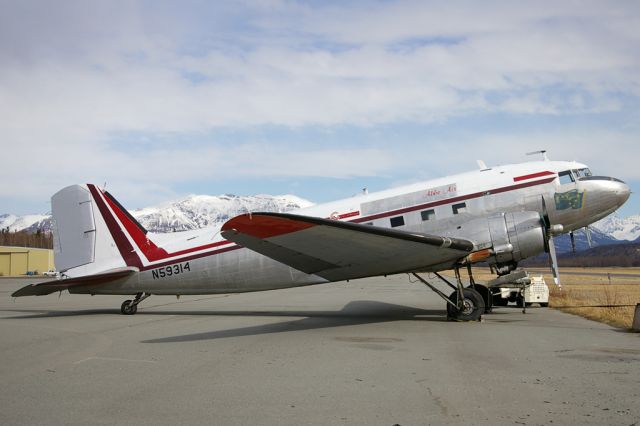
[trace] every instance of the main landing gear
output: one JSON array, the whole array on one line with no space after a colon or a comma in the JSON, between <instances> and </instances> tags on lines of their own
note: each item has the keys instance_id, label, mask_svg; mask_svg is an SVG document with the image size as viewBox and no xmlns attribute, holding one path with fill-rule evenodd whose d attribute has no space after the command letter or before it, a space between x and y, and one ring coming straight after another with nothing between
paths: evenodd
<instances>
[{"instance_id":1,"label":"main landing gear","mask_svg":"<svg viewBox=\"0 0 640 426\"><path fill-rule=\"evenodd\" d=\"M124 315L134 315L137 311L137 305L145 299L149 297L152 294L144 293L137 293L134 300L127 300L122 303L121 308L121 313Z\"/></svg>"},{"instance_id":2,"label":"main landing gear","mask_svg":"<svg viewBox=\"0 0 640 426\"><path fill-rule=\"evenodd\" d=\"M412 273L420 282L427 286L447 302L447 315L448 319L459 321L479 321L483 313L491 311L492 303L491 293L487 287L475 283L471 272L471 268L468 266L469 282L469 287L464 288L460 275L459 268L455 268L456 286L436 272L434 274L443 282L453 289L454 291L448 296L416 273Z\"/></svg>"}]
</instances>

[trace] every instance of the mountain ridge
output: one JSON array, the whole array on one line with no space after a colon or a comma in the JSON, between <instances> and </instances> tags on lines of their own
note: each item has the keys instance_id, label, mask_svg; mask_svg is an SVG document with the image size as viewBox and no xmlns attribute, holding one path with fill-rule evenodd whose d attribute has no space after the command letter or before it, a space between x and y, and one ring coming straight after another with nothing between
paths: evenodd
<instances>
[{"instance_id":1,"label":"mountain ridge","mask_svg":"<svg viewBox=\"0 0 640 426\"><path fill-rule=\"evenodd\" d=\"M311 206L313 203L303 198L288 194L284 195L270 195L264 194L252 196L239 196L231 194L226 194L217 196L205 195L190 195L184 198L152 206L128 211L149 231L156 233L162 233L192 230L221 224L232 217L245 213L258 211L279 212L284 212ZM19 216L10 214L0 214L0 231L8 228L10 232L25 230L31 233L39 231L50 232L52 227L52 218L50 214L30 215Z\"/></svg>"}]
</instances>

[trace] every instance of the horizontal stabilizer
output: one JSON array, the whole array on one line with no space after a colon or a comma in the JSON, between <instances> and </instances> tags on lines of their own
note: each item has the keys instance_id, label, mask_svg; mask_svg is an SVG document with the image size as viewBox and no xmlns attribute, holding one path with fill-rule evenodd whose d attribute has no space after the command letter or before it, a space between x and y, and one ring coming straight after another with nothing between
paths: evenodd
<instances>
[{"instance_id":1,"label":"horizontal stabilizer","mask_svg":"<svg viewBox=\"0 0 640 426\"><path fill-rule=\"evenodd\" d=\"M47 281L28 285L18 290L12 294L12 297L31 296L36 296L47 295L59 291L66 290L71 287L87 285L95 285L110 282L128 276L139 269L130 267L93 275L62 279L51 281Z\"/></svg>"}]
</instances>

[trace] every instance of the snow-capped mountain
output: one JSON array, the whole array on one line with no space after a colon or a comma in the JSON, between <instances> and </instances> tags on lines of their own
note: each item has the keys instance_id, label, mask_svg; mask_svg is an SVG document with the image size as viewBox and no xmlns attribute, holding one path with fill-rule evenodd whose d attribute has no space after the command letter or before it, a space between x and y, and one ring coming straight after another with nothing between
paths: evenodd
<instances>
[{"instance_id":1,"label":"snow-capped mountain","mask_svg":"<svg viewBox=\"0 0 640 426\"><path fill-rule=\"evenodd\" d=\"M599 221L590 226L605 234L609 235L618 240L634 241L640 238L640 215L635 215L623 218L614 213Z\"/></svg>"},{"instance_id":2,"label":"snow-capped mountain","mask_svg":"<svg viewBox=\"0 0 640 426\"><path fill-rule=\"evenodd\" d=\"M270 196L272 195L240 196L228 194L219 196L197 195L191 195L185 199L156 206L131 211L132 215L149 231L159 233L197 229L221 224L233 217L243 213L260 211L277 212L284 212L313 205L310 201L291 195Z\"/></svg>"},{"instance_id":3,"label":"snow-capped mountain","mask_svg":"<svg viewBox=\"0 0 640 426\"><path fill-rule=\"evenodd\" d=\"M603 232L596 228L590 227L591 233L591 247L590 248L586 233L583 229L576 230L574 233L574 239L576 251L582 251L594 247L602 246L606 245L627 243L629 241L619 240L608 234ZM564 234L553 238L558 253L565 253L573 251L571 240L569 234Z\"/></svg>"},{"instance_id":4,"label":"snow-capped mountain","mask_svg":"<svg viewBox=\"0 0 640 426\"><path fill-rule=\"evenodd\" d=\"M197 195L191 195L184 199L155 206L129 211L148 231L160 233L189 230L218 225L235 216L243 213L260 211L283 212L314 205L309 201L293 195L277 195L238 196L228 194L219 196ZM19 216L8 214L0 215L0 229L7 229L11 231L26 230L33 233L38 230L47 231L51 230L51 215L31 215Z\"/></svg>"},{"instance_id":5,"label":"snow-capped mountain","mask_svg":"<svg viewBox=\"0 0 640 426\"><path fill-rule=\"evenodd\" d=\"M39 228L43 231L49 231L51 227L51 215L38 214L19 216L11 214L0 214L0 230L9 229L10 232L26 229L30 232L36 232Z\"/></svg>"}]
</instances>

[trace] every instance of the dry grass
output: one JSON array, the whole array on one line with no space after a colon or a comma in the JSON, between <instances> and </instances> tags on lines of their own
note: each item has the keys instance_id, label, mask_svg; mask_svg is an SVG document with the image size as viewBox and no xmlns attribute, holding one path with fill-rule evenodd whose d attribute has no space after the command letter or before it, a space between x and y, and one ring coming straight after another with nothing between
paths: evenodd
<instances>
[{"instance_id":1,"label":"dry grass","mask_svg":"<svg viewBox=\"0 0 640 426\"><path fill-rule=\"evenodd\" d=\"M561 268L560 272L562 288L553 284L553 278L548 268L526 268L531 275L543 275L550 289L550 307L622 328L630 329L632 325L636 304L640 302L640 268ZM478 282L484 282L496 277L486 268L474 268L474 276ZM618 305L628 305L623 307Z\"/></svg>"},{"instance_id":2,"label":"dry grass","mask_svg":"<svg viewBox=\"0 0 640 426\"><path fill-rule=\"evenodd\" d=\"M640 302L640 284L633 285L625 284L574 284L572 285L563 285L561 289L554 285L550 285L550 306L574 314L622 328L631 328L635 310L635 305Z\"/></svg>"}]
</instances>

